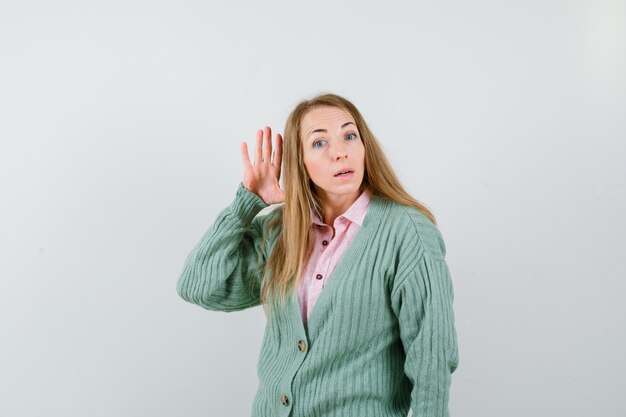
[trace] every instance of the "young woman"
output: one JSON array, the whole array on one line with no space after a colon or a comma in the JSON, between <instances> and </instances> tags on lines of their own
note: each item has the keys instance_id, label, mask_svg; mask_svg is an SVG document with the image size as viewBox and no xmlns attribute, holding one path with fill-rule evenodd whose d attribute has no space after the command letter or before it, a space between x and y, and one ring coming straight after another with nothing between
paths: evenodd
<instances>
[{"instance_id":1,"label":"young woman","mask_svg":"<svg viewBox=\"0 0 626 417\"><path fill-rule=\"evenodd\" d=\"M445 259L445 244L430 211L406 192L395 175L380 146L356 107L349 100L333 94L323 94L297 104L287 120L284 139L277 133L274 151L270 127L257 131L254 164L250 160L246 142L241 143L244 174L233 202L218 214L216 220L189 255L176 287L181 298L209 310L235 311L263 304L268 318L258 364L259 387L253 402L253 417L291 416L296 417L384 417L407 416L410 406L415 417L447 417L451 376L459 362L454 322L452 282ZM284 190L279 186L284 145ZM268 214L256 216L265 206L276 205Z\"/></svg>"}]
</instances>

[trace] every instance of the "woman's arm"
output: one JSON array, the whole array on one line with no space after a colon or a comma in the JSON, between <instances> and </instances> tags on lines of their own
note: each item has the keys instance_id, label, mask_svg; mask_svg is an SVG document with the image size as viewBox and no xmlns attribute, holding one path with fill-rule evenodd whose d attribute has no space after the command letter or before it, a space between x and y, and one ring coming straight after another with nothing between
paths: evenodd
<instances>
[{"instance_id":1,"label":"woman's arm","mask_svg":"<svg viewBox=\"0 0 626 417\"><path fill-rule=\"evenodd\" d=\"M277 209L263 216L256 216L262 209L268 206L263 200L240 183L234 201L218 214L217 218L188 256L177 284L177 292L185 300L209 310L230 312L245 309L260 304L260 291L262 267L265 263L267 251L261 252L261 244L268 222L276 213ZM258 259L261 258L261 269L256 271Z\"/></svg>"},{"instance_id":2,"label":"woman's arm","mask_svg":"<svg viewBox=\"0 0 626 417\"><path fill-rule=\"evenodd\" d=\"M448 267L444 258L445 251L441 234L433 227L429 227L426 231L422 230L412 250L413 256L405 256L398 270L391 296L392 307L398 319L400 334L406 357L404 367L405 373L412 383L411 402L414 417L449 417L448 403L451 375L457 368L459 360L453 308L453 287Z\"/></svg>"}]
</instances>

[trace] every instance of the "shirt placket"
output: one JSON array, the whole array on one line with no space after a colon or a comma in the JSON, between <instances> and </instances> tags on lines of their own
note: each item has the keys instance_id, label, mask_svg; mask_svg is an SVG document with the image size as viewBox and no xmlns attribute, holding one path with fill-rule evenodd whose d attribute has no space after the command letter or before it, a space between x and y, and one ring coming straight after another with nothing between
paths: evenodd
<instances>
[{"instance_id":1,"label":"shirt placket","mask_svg":"<svg viewBox=\"0 0 626 417\"><path fill-rule=\"evenodd\" d=\"M331 241L332 231L329 226L324 227L321 233L321 245L325 241L329 243L324 247L316 265L312 272L313 277L310 277L310 284L307 293L307 317L309 316L313 308L312 298L318 298L326 282L331 261L335 252L335 248L340 242L339 236L343 234L344 224L341 220L335 228L335 236Z\"/></svg>"}]
</instances>

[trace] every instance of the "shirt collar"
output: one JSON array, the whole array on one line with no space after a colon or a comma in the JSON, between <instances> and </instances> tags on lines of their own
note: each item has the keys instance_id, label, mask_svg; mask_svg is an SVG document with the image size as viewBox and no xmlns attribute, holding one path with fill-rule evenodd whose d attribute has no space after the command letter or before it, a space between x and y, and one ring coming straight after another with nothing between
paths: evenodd
<instances>
[{"instance_id":1,"label":"shirt collar","mask_svg":"<svg viewBox=\"0 0 626 417\"><path fill-rule=\"evenodd\" d=\"M354 203L341 215L338 218L343 216L352 222L356 223L361 226L367 211L368 206L371 200L371 196L364 190ZM313 210L311 210L311 218L313 223L320 225L325 225Z\"/></svg>"}]
</instances>

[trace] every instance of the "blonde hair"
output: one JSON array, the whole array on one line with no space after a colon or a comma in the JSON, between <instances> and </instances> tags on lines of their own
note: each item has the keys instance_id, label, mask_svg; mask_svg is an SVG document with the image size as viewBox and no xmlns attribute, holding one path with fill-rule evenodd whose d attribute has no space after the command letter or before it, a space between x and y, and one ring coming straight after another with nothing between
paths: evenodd
<instances>
[{"instance_id":1,"label":"blonde hair","mask_svg":"<svg viewBox=\"0 0 626 417\"><path fill-rule=\"evenodd\" d=\"M272 252L263 268L261 291L262 304L269 306L268 319L271 320L273 308L284 305L286 297L298 287L305 264L313 249L314 237L312 233L311 209L323 219L322 206L303 162L302 141L299 134L303 117L312 107L331 106L342 109L351 115L354 119L365 150L364 165L364 175L360 191L366 191L371 195L394 201L401 204L411 206L421 211L436 225L435 217L424 205L408 194L401 184L388 161L378 141L370 130L358 109L348 100L335 94L325 93L299 103L288 117L283 136L283 177L285 201L276 216L268 225L266 236L273 227L281 228Z\"/></svg>"}]
</instances>

